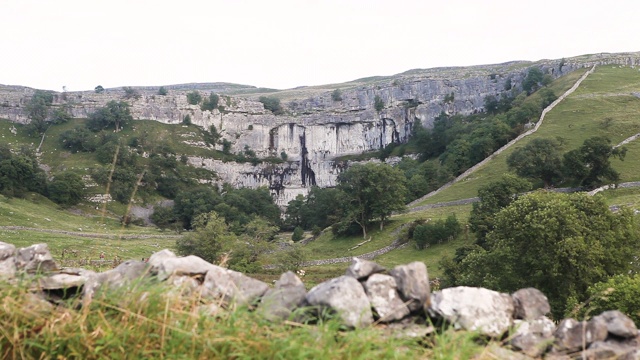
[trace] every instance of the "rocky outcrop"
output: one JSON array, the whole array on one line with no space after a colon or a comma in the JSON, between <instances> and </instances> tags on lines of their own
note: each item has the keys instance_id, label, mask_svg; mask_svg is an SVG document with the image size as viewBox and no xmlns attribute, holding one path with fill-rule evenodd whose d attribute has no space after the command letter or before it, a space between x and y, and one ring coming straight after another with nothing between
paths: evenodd
<instances>
[{"instance_id":1,"label":"rocky outcrop","mask_svg":"<svg viewBox=\"0 0 640 360\"><path fill-rule=\"evenodd\" d=\"M256 311L272 322L286 320L294 325L305 326L295 322L298 318L310 324L320 316L334 316L346 328L360 328L385 323L381 330L395 336L423 338L436 331L427 320L471 331L498 340L484 351L498 358L595 359L636 359L640 353L640 339L634 322L619 311L607 311L586 321L565 319L557 326L543 315L550 310L545 296L536 289L522 289L511 295L480 288L461 287L449 288L430 294L428 284L423 282L427 267L413 263L397 267L388 274L381 274L382 268L374 263L356 261L347 272L356 276L343 276L318 284L307 293L301 280L292 272L284 273L273 287L240 273L211 264L195 256L179 257L166 249L152 255L147 263L130 259L113 269L101 273L80 269L58 269L44 243L17 250L13 245L0 242L0 260L4 265L0 269L0 280L18 286L28 285L29 296L23 306L34 313L51 312L55 307L78 303L63 300L82 297L81 306L89 306L101 290L122 289L144 282L151 286L164 284L174 296L190 296L187 300L201 316L219 316L241 305ZM417 303L413 312L408 305ZM126 296L125 292L110 293Z\"/></svg>"},{"instance_id":2,"label":"rocky outcrop","mask_svg":"<svg viewBox=\"0 0 640 360\"><path fill-rule=\"evenodd\" d=\"M207 129L213 124L223 138L231 143L231 152L240 153L249 148L260 158L286 155L287 162L283 164L261 164L256 166L196 158L189 159L191 164L211 169L235 186L266 186L271 189L280 205L285 205L298 194L305 194L311 186L334 186L338 175L348 164L333 160L340 156L380 149L391 143L407 142L416 121L427 127L431 126L435 117L442 113L470 114L483 111L485 96L498 96L508 88L520 86L529 66L536 65L556 78L581 67L606 63L622 64L632 66L638 64L640 55L636 53L625 54L600 54L563 60L546 60L535 63L521 62L460 68L445 68L411 71L391 77L374 80L364 80L343 84L341 100L334 100L326 88L307 88L271 94L283 98L284 115L275 116L253 97L238 95L224 95L225 92L242 92L250 87L237 88L228 84L198 84L164 87L169 90L168 95L158 95L155 87L138 87L139 97L128 97L134 119L146 119L177 125L189 114L192 123ZM125 99L124 89L108 89L99 94L92 91L55 93L53 106L68 106L73 117L84 118L111 100ZM23 123L28 122L24 108L35 89L14 86L0 86L0 117ZM190 90L199 87L202 94L221 93L218 109L202 111L199 105L189 105L186 95ZM374 104L377 98L385 104L378 112Z\"/></svg>"}]
</instances>

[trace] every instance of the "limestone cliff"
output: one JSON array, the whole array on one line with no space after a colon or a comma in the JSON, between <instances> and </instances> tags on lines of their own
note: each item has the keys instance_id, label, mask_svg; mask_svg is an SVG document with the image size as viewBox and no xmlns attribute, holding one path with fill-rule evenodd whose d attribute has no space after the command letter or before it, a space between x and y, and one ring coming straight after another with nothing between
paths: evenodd
<instances>
[{"instance_id":1,"label":"limestone cliff","mask_svg":"<svg viewBox=\"0 0 640 360\"><path fill-rule=\"evenodd\" d=\"M338 174L348 165L333 160L339 156L380 149L389 144L406 142L416 121L427 127L432 126L434 118L442 112L450 113L469 114L483 111L485 96L499 95L511 87L520 87L529 66L537 65L545 72L557 77L579 68L596 64L617 64L634 66L640 62L640 53L598 54L562 60L544 60L536 63L520 62L460 68L446 68L410 71L390 77L363 79L333 86L301 88L266 94L281 98L285 111L284 115L275 116L256 100L261 91L245 86L223 86L219 84L194 84L167 86L168 94L164 96L156 95L158 88L138 86L139 98L129 100L133 117L137 119L148 119L170 124L180 124L187 114L193 123L207 129L213 124L223 137L232 143L232 152L242 152L247 146L260 157L288 155L284 164L261 164L257 166L192 157L189 162L195 166L202 166L216 171L223 181L239 186L268 186L273 192L279 204L284 205L298 194L307 192L311 186L334 186ZM98 94L92 91L55 93L54 106L69 104L73 117L84 118L109 101L123 99L124 89L117 88ZM28 122L23 108L35 90L22 87L0 85L0 117L23 123ZM202 111L199 106L187 104L186 92L196 88L206 97L210 91L220 94L219 110ZM341 88L341 100L337 101L332 98L332 90ZM377 96L384 104L382 110L376 111L374 103Z\"/></svg>"}]
</instances>

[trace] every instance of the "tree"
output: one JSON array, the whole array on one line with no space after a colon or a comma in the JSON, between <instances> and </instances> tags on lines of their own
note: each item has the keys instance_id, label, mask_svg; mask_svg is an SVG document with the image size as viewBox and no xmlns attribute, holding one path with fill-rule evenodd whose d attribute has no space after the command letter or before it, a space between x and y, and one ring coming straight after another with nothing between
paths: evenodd
<instances>
[{"instance_id":1,"label":"tree","mask_svg":"<svg viewBox=\"0 0 640 360\"><path fill-rule=\"evenodd\" d=\"M96 150L96 144L94 134L84 126L76 126L75 128L66 131L60 134L59 140L64 148L69 149L72 153L81 152L92 152Z\"/></svg>"},{"instance_id":2,"label":"tree","mask_svg":"<svg viewBox=\"0 0 640 360\"><path fill-rule=\"evenodd\" d=\"M616 157L623 161L626 154L626 148L612 148L609 138L597 136L585 140L582 146L578 149L567 152L564 156L564 173L569 177L573 179L581 185L590 188L594 188L609 182L615 182L619 181L619 173L611 167L610 157Z\"/></svg>"},{"instance_id":3,"label":"tree","mask_svg":"<svg viewBox=\"0 0 640 360\"><path fill-rule=\"evenodd\" d=\"M618 310L627 315L637 324L640 324L640 276L637 274L620 274L612 277L605 281L597 283L589 287L587 294L590 301L583 307L579 308L578 315L579 318L585 318L591 315L598 314L610 310Z\"/></svg>"},{"instance_id":4,"label":"tree","mask_svg":"<svg viewBox=\"0 0 640 360\"><path fill-rule=\"evenodd\" d=\"M201 106L201 110L204 111L212 111L217 108L218 108L219 97L216 93L211 93L208 98L204 99L204 100Z\"/></svg>"},{"instance_id":5,"label":"tree","mask_svg":"<svg viewBox=\"0 0 640 360\"><path fill-rule=\"evenodd\" d=\"M374 100L374 107L377 112L379 112L383 110L385 105L384 101L382 99L379 95L375 95Z\"/></svg>"},{"instance_id":6,"label":"tree","mask_svg":"<svg viewBox=\"0 0 640 360\"><path fill-rule=\"evenodd\" d=\"M70 110L70 106L66 105L68 106L63 106L55 108L52 114L51 119L51 123L54 124L62 124L67 122L71 119L71 115L69 114Z\"/></svg>"},{"instance_id":7,"label":"tree","mask_svg":"<svg viewBox=\"0 0 640 360\"><path fill-rule=\"evenodd\" d=\"M275 115L280 115L284 113L284 110L282 106L281 107L280 99L274 97L260 96L259 100L263 105L265 109L269 110Z\"/></svg>"},{"instance_id":8,"label":"tree","mask_svg":"<svg viewBox=\"0 0 640 360\"><path fill-rule=\"evenodd\" d=\"M617 274L626 274L632 267L637 256L640 237L638 225L632 211L624 208L616 213L610 211L604 198L600 196L593 197L583 193L562 194L539 191L518 199L497 213L492 224L494 229L487 236L487 248L470 252L460 263L460 276L456 285L481 286L504 292L511 292L521 288L534 287L542 291L549 299L554 316L560 318L572 298L580 303L586 300L589 286Z\"/></svg>"},{"instance_id":9,"label":"tree","mask_svg":"<svg viewBox=\"0 0 640 360\"><path fill-rule=\"evenodd\" d=\"M48 126L47 121L49 111L49 107L53 101L53 95L49 91L36 90L27 104L26 109L27 116L30 120L29 127L29 131L36 134L41 134L45 132Z\"/></svg>"},{"instance_id":10,"label":"tree","mask_svg":"<svg viewBox=\"0 0 640 360\"><path fill-rule=\"evenodd\" d=\"M209 187L202 186L188 189L179 192L175 199L174 210L177 218L183 222L184 226L188 229L192 227L192 221L199 215L211 212L222 200L219 194Z\"/></svg>"},{"instance_id":11,"label":"tree","mask_svg":"<svg viewBox=\"0 0 640 360\"><path fill-rule=\"evenodd\" d=\"M202 213L194 217L193 222L194 231L184 236L176 241L176 246L177 252L181 255L196 255L209 262L213 263L217 263L225 248L228 244L235 243L237 239L236 235L229 231L228 227L223 218L214 212Z\"/></svg>"},{"instance_id":12,"label":"tree","mask_svg":"<svg viewBox=\"0 0 640 360\"><path fill-rule=\"evenodd\" d=\"M289 247L285 250L277 253L276 258L278 271L282 272L291 271L295 271L301 268L306 260L306 254L302 245L296 243Z\"/></svg>"},{"instance_id":13,"label":"tree","mask_svg":"<svg viewBox=\"0 0 640 360\"><path fill-rule=\"evenodd\" d=\"M132 121L133 118L130 112L130 107L128 102L111 100L105 105L107 106L98 109L90 115L86 126L93 131L98 131L113 126L118 133L123 123L128 121Z\"/></svg>"},{"instance_id":14,"label":"tree","mask_svg":"<svg viewBox=\"0 0 640 360\"><path fill-rule=\"evenodd\" d=\"M542 180L545 187L549 187L557 180L561 179L562 175L562 161L558 150L560 145L556 140L545 138L536 138L523 147L516 149L507 159L507 164L510 170L515 170L516 174L522 177Z\"/></svg>"},{"instance_id":15,"label":"tree","mask_svg":"<svg viewBox=\"0 0 640 360\"><path fill-rule=\"evenodd\" d=\"M340 89L336 89L332 92L331 97L333 101L342 101L342 93Z\"/></svg>"},{"instance_id":16,"label":"tree","mask_svg":"<svg viewBox=\"0 0 640 360\"><path fill-rule=\"evenodd\" d=\"M167 89L163 86L161 86L158 90L158 95L162 96L166 96L168 93Z\"/></svg>"},{"instance_id":17,"label":"tree","mask_svg":"<svg viewBox=\"0 0 640 360\"><path fill-rule=\"evenodd\" d=\"M75 173L69 172L65 172L55 176L51 183L49 184L48 189L49 198L55 202L64 206L70 206L78 204L84 198L84 183L81 176Z\"/></svg>"},{"instance_id":18,"label":"tree","mask_svg":"<svg viewBox=\"0 0 640 360\"><path fill-rule=\"evenodd\" d=\"M376 218L380 220L380 226L382 230L385 220L395 211L400 211L405 209L404 199L406 194L405 178L399 170L385 164L368 163L363 165L356 164L338 176L338 188L342 190L347 198L347 216L345 220L356 223L361 227L364 239L366 236L367 227L371 221Z\"/></svg>"},{"instance_id":19,"label":"tree","mask_svg":"<svg viewBox=\"0 0 640 360\"><path fill-rule=\"evenodd\" d=\"M104 92L106 90L102 87L104 86L99 85L94 88L95 93L96 93L100 94Z\"/></svg>"},{"instance_id":20,"label":"tree","mask_svg":"<svg viewBox=\"0 0 640 360\"><path fill-rule=\"evenodd\" d=\"M541 70L537 67L531 67L528 71L527 75L524 80L522 86L524 91L528 94L532 93L539 88L540 84L543 80L544 75Z\"/></svg>"},{"instance_id":21,"label":"tree","mask_svg":"<svg viewBox=\"0 0 640 360\"><path fill-rule=\"evenodd\" d=\"M182 124L183 123L185 125L190 125L192 124L191 120L191 116L188 114L184 116Z\"/></svg>"},{"instance_id":22,"label":"tree","mask_svg":"<svg viewBox=\"0 0 640 360\"><path fill-rule=\"evenodd\" d=\"M505 174L498 180L490 183L479 188L478 192L479 202L473 203L469 219L470 228L476 235L476 244L486 247L486 236L494 227L493 220L496 213L516 200L517 200L520 194L531 189L531 184L527 181L510 174Z\"/></svg>"},{"instance_id":23,"label":"tree","mask_svg":"<svg viewBox=\"0 0 640 360\"><path fill-rule=\"evenodd\" d=\"M304 231L301 227L297 226L294 230L292 234L292 241L296 242L302 240L304 233Z\"/></svg>"},{"instance_id":24,"label":"tree","mask_svg":"<svg viewBox=\"0 0 640 360\"><path fill-rule=\"evenodd\" d=\"M191 105L195 105L199 104L202 100L202 98L201 94L197 91L195 91L187 93L187 102Z\"/></svg>"},{"instance_id":25,"label":"tree","mask_svg":"<svg viewBox=\"0 0 640 360\"><path fill-rule=\"evenodd\" d=\"M239 236L235 242L228 242L223 248L228 255L229 260L228 263L230 268L237 271L252 273L262 270L262 259L264 255L272 252L275 246L272 242L279 229L263 218L256 217L251 221L245 225L241 236Z\"/></svg>"},{"instance_id":26,"label":"tree","mask_svg":"<svg viewBox=\"0 0 640 360\"><path fill-rule=\"evenodd\" d=\"M125 93L124 98L127 99L138 99L142 96L141 95L135 88L131 87L123 87L123 89Z\"/></svg>"}]
</instances>

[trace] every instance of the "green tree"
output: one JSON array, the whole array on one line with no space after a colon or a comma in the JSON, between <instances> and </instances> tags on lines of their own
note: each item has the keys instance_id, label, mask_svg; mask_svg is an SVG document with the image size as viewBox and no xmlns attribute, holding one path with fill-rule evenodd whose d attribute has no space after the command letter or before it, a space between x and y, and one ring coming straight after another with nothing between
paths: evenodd
<instances>
[{"instance_id":1,"label":"green tree","mask_svg":"<svg viewBox=\"0 0 640 360\"><path fill-rule=\"evenodd\" d=\"M241 236L239 236L235 242L228 242L223 248L228 255L229 259L229 268L238 271L252 273L262 270L263 260L264 256L273 251L275 246L272 241L277 233L279 229L266 220L260 217L256 217L245 225Z\"/></svg>"},{"instance_id":2,"label":"green tree","mask_svg":"<svg viewBox=\"0 0 640 360\"><path fill-rule=\"evenodd\" d=\"M193 218L193 226L194 230L176 241L176 246L177 252L181 255L196 255L209 262L218 264L220 255L221 256L228 245L236 243L237 238L236 235L229 231L228 227L223 218L214 212L208 212L197 215Z\"/></svg>"},{"instance_id":3,"label":"green tree","mask_svg":"<svg viewBox=\"0 0 640 360\"><path fill-rule=\"evenodd\" d=\"M580 148L565 153L564 158L564 173L569 177L573 179L581 185L590 188L594 188L609 182L615 182L619 181L619 173L611 167L610 157L616 157L623 161L627 151L625 147L612 148L609 138L597 136L585 140L583 144Z\"/></svg>"},{"instance_id":4,"label":"green tree","mask_svg":"<svg viewBox=\"0 0 640 360\"><path fill-rule=\"evenodd\" d=\"M331 97L333 101L342 101L342 93L340 89L336 89L332 92Z\"/></svg>"},{"instance_id":5,"label":"green tree","mask_svg":"<svg viewBox=\"0 0 640 360\"><path fill-rule=\"evenodd\" d=\"M53 124L62 124L67 122L72 119L70 113L69 115L70 109L71 111L70 106L60 106L62 107L57 107L53 112L51 118L52 125Z\"/></svg>"},{"instance_id":6,"label":"green tree","mask_svg":"<svg viewBox=\"0 0 640 360\"><path fill-rule=\"evenodd\" d=\"M202 100L202 98L201 94L197 91L194 91L187 93L187 102L191 105L195 105L199 104Z\"/></svg>"},{"instance_id":7,"label":"green tree","mask_svg":"<svg viewBox=\"0 0 640 360\"><path fill-rule=\"evenodd\" d=\"M123 89L125 93L124 98L127 99L138 99L142 96L141 95L135 88L131 87L123 87Z\"/></svg>"},{"instance_id":8,"label":"green tree","mask_svg":"<svg viewBox=\"0 0 640 360\"><path fill-rule=\"evenodd\" d=\"M162 96L166 96L168 93L167 89L163 86L161 86L158 90L158 95Z\"/></svg>"},{"instance_id":9,"label":"green tree","mask_svg":"<svg viewBox=\"0 0 640 360\"><path fill-rule=\"evenodd\" d=\"M47 186L46 175L43 170L39 168L37 160L33 153L21 151L21 152L14 154L6 147L0 148L0 193L9 197L20 197L24 196L26 192L31 191L46 195Z\"/></svg>"},{"instance_id":10,"label":"green tree","mask_svg":"<svg viewBox=\"0 0 640 360\"><path fill-rule=\"evenodd\" d=\"M384 101L382 99L379 95L375 95L374 100L374 107L377 112L379 112L383 110L385 105Z\"/></svg>"},{"instance_id":11,"label":"green tree","mask_svg":"<svg viewBox=\"0 0 640 360\"><path fill-rule=\"evenodd\" d=\"M204 100L201 106L201 110L204 111L212 111L218 107L219 100L219 96L215 93L211 93L208 98L204 99Z\"/></svg>"},{"instance_id":12,"label":"green tree","mask_svg":"<svg viewBox=\"0 0 640 360\"><path fill-rule=\"evenodd\" d=\"M469 219L470 228L476 235L476 243L482 247L486 246L485 240L488 233L493 230L494 225L493 221L495 216L499 211L518 199L518 195L531 189L531 184L527 181L510 174L505 174L498 180L487 184L479 188L478 192L479 202L473 203Z\"/></svg>"},{"instance_id":13,"label":"green tree","mask_svg":"<svg viewBox=\"0 0 640 360\"><path fill-rule=\"evenodd\" d=\"M88 128L93 131L97 131L108 128L113 127L115 128L116 132L120 131L121 126L126 122L134 120L130 112L130 106L127 102L111 100L105 105L107 106L98 109L90 115L87 124Z\"/></svg>"},{"instance_id":14,"label":"green tree","mask_svg":"<svg viewBox=\"0 0 640 360\"><path fill-rule=\"evenodd\" d=\"M542 291L549 299L555 317L560 318L570 300L582 302L587 299L589 286L617 274L627 274L639 253L640 237L638 225L632 211L624 209L616 213L611 212L603 197L584 194L562 194L540 191L520 198L496 214L492 230L487 236L487 249L471 251L460 263L460 275L457 285L482 286L500 291L511 292L521 288L534 287Z\"/></svg>"},{"instance_id":15,"label":"green tree","mask_svg":"<svg viewBox=\"0 0 640 360\"><path fill-rule=\"evenodd\" d=\"M94 88L95 93L96 93L100 94L104 92L106 90L102 87L104 86L99 85Z\"/></svg>"},{"instance_id":16,"label":"green tree","mask_svg":"<svg viewBox=\"0 0 640 360\"><path fill-rule=\"evenodd\" d=\"M363 165L356 164L338 176L338 187L347 197L348 206L347 221L356 223L361 227L364 239L366 236L367 227L372 220L376 218L380 220L380 229L382 229L385 221L395 211L401 211L405 209L404 199L407 191L405 184L406 180L401 171L385 164L368 163Z\"/></svg>"},{"instance_id":17,"label":"green tree","mask_svg":"<svg viewBox=\"0 0 640 360\"><path fill-rule=\"evenodd\" d=\"M72 153L81 152L92 152L96 150L96 143L94 135L90 130L83 126L77 126L70 130L65 131L61 133L59 139L63 147L70 150Z\"/></svg>"},{"instance_id":18,"label":"green tree","mask_svg":"<svg viewBox=\"0 0 640 360\"><path fill-rule=\"evenodd\" d=\"M304 231L301 227L297 226L294 230L292 234L292 241L296 242L302 240L304 233Z\"/></svg>"},{"instance_id":19,"label":"green tree","mask_svg":"<svg viewBox=\"0 0 640 360\"><path fill-rule=\"evenodd\" d=\"M281 115L285 112L280 102L279 98L274 97L260 96L259 100L263 105L265 109L269 110L275 115Z\"/></svg>"},{"instance_id":20,"label":"green tree","mask_svg":"<svg viewBox=\"0 0 640 360\"><path fill-rule=\"evenodd\" d=\"M202 186L202 187L189 188L178 193L175 199L174 210L177 218L183 222L185 228L190 229L192 226L192 222L195 217L201 214L205 214L211 212L222 200L219 194L209 187Z\"/></svg>"},{"instance_id":21,"label":"green tree","mask_svg":"<svg viewBox=\"0 0 640 360\"><path fill-rule=\"evenodd\" d=\"M302 245L297 243L288 247L286 250L278 252L276 256L277 266L278 271L282 272L291 271L295 271L301 268L306 260L307 256Z\"/></svg>"},{"instance_id":22,"label":"green tree","mask_svg":"<svg viewBox=\"0 0 640 360\"><path fill-rule=\"evenodd\" d=\"M562 160L559 151L560 144L556 140L547 138L536 138L523 147L516 149L507 159L507 164L510 170L514 170L519 176L532 179L539 179L543 181L545 187L549 187L557 180L561 179L562 175Z\"/></svg>"},{"instance_id":23,"label":"green tree","mask_svg":"<svg viewBox=\"0 0 640 360\"><path fill-rule=\"evenodd\" d=\"M183 123L185 125L190 125L192 124L191 120L191 116L188 114L184 116L182 124Z\"/></svg>"},{"instance_id":24,"label":"green tree","mask_svg":"<svg viewBox=\"0 0 640 360\"><path fill-rule=\"evenodd\" d=\"M36 90L27 104L26 109L27 116L30 120L29 127L29 132L36 134L41 134L45 132L48 126L47 120L49 113L49 107L53 101L53 95L49 91Z\"/></svg>"},{"instance_id":25,"label":"green tree","mask_svg":"<svg viewBox=\"0 0 640 360\"><path fill-rule=\"evenodd\" d=\"M588 288L587 295L590 300L584 307L580 307L578 313L578 318L586 318L592 315L596 315L609 310L618 310L627 315L637 324L640 324L640 276L636 274L620 274L612 277L605 281L594 284ZM571 311L571 306L566 310Z\"/></svg>"},{"instance_id":26,"label":"green tree","mask_svg":"<svg viewBox=\"0 0 640 360\"><path fill-rule=\"evenodd\" d=\"M535 92L540 86L541 82L543 81L544 75L542 71L537 67L531 67L528 71L522 86L524 91L528 94Z\"/></svg>"},{"instance_id":27,"label":"green tree","mask_svg":"<svg viewBox=\"0 0 640 360\"><path fill-rule=\"evenodd\" d=\"M70 206L78 204L84 198L84 183L81 176L75 173L69 172L63 172L63 173L56 175L49 185L48 190L49 198L55 202L64 206Z\"/></svg>"}]
</instances>

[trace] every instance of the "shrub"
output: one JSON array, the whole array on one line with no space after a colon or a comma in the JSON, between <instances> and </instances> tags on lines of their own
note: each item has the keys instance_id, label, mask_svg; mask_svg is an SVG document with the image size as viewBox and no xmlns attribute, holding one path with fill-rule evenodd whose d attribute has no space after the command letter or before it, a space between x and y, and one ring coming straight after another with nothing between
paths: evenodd
<instances>
[{"instance_id":1,"label":"shrub","mask_svg":"<svg viewBox=\"0 0 640 360\"><path fill-rule=\"evenodd\" d=\"M164 96L168 93L165 87L161 86L158 91L158 95Z\"/></svg>"},{"instance_id":2,"label":"shrub","mask_svg":"<svg viewBox=\"0 0 640 360\"><path fill-rule=\"evenodd\" d=\"M201 94L197 91L195 91L187 93L187 102L191 105L195 105L199 104L202 100L202 98Z\"/></svg>"},{"instance_id":3,"label":"shrub","mask_svg":"<svg viewBox=\"0 0 640 360\"><path fill-rule=\"evenodd\" d=\"M280 156L283 161L287 161L288 157L287 153L284 151L282 151L280 155Z\"/></svg>"},{"instance_id":4,"label":"shrub","mask_svg":"<svg viewBox=\"0 0 640 360\"><path fill-rule=\"evenodd\" d=\"M333 101L342 101L342 93L340 89L336 89L332 92L331 97Z\"/></svg>"},{"instance_id":5,"label":"shrub","mask_svg":"<svg viewBox=\"0 0 640 360\"><path fill-rule=\"evenodd\" d=\"M188 114L184 116L182 124L183 123L185 125L190 125L192 124L190 115Z\"/></svg>"},{"instance_id":6,"label":"shrub","mask_svg":"<svg viewBox=\"0 0 640 360\"><path fill-rule=\"evenodd\" d=\"M269 110L275 115L280 115L284 113L284 109L282 107L280 103L280 99L274 97L260 96L259 100L263 105L265 109Z\"/></svg>"},{"instance_id":7,"label":"shrub","mask_svg":"<svg viewBox=\"0 0 640 360\"><path fill-rule=\"evenodd\" d=\"M102 87L104 86L99 85L94 88L95 93L98 93L99 94L104 92L106 90Z\"/></svg>"},{"instance_id":8,"label":"shrub","mask_svg":"<svg viewBox=\"0 0 640 360\"><path fill-rule=\"evenodd\" d=\"M434 245L454 238L461 233L461 227L454 213L452 214L445 220L441 220L416 226L413 232L413 238L416 242L416 244L419 249L423 249L431 245Z\"/></svg>"},{"instance_id":9,"label":"shrub","mask_svg":"<svg viewBox=\"0 0 640 360\"><path fill-rule=\"evenodd\" d=\"M131 87L123 87L123 89L125 92L124 98L127 99L139 99L141 96L137 90Z\"/></svg>"},{"instance_id":10,"label":"shrub","mask_svg":"<svg viewBox=\"0 0 640 360\"><path fill-rule=\"evenodd\" d=\"M295 228L292 235L292 240L295 242L302 240L304 234L304 230L300 227L299 226Z\"/></svg>"},{"instance_id":11,"label":"shrub","mask_svg":"<svg viewBox=\"0 0 640 360\"><path fill-rule=\"evenodd\" d=\"M374 98L374 106L376 111L379 112L384 109L385 104L384 102L379 95L376 95Z\"/></svg>"},{"instance_id":12,"label":"shrub","mask_svg":"<svg viewBox=\"0 0 640 360\"><path fill-rule=\"evenodd\" d=\"M208 98L204 99L204 100L201 106L201 110L204 111L212 111L217 108L218 108L219 97L217 94L211 93Z\"/></svg>"},{"instance_id":13,"label":"shrub","mask_svg":"<svg viewBox=\"0 0 640 360\"><path fill-rule=\"evenodd\" d=\"M611 310L618 310L629 316L636 324L640 324L640 276L636 275L616 275L606 281L597 283L589 287L588 292L590 300L586 307L579 309L580 318L599 314L604 311Z\"/></svg>"}]
</instances>

